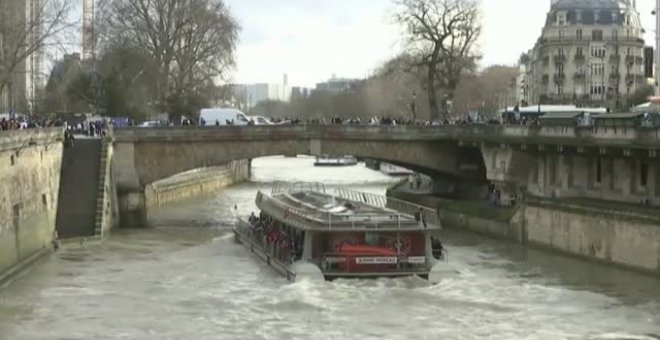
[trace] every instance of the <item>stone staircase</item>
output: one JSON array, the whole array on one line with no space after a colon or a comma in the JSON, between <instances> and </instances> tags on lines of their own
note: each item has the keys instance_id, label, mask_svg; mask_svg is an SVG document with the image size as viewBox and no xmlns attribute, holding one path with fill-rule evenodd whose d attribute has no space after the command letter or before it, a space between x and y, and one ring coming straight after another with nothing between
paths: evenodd
<instances>
[{"instance_id":1,"label":"stone staircase","mask_svg":"<svg viewBox=\"0 0 660 340\"><path fill-rule=\"evenodd\" d=\"M108 177L110 176L110 159L109 155L110 151L110 143L106 138L102 142L100 164L97 191L95 221L95 236L103 236L104 231L109 227L103 223L107 223L106 218L106 209L109 209L110 199L110 182Z\"/></svg>"},{"instance_id":2,"label":"stone staircase","mask_svg":"<svg viewBox=\"0 0 660 340\"><path fill-rule=\"evenodd\" d=\"M103 207L103 203L98 200L104 200L104 195L99 195L99 191L105 184L100 180L105 174L105 162L104 157L107 153L107 145L100 139L76 139L74 145L64 150L63 162L62 166L56 225L59 238L65 239L97 236L97 213L99 206Z\"/></svg>"}]
</instances>

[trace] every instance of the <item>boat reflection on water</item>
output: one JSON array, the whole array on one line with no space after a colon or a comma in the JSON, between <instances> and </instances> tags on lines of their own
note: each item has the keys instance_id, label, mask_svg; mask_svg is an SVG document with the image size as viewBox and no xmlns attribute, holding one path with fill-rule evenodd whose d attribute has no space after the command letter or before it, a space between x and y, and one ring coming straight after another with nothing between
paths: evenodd
<instances>
[{"instance_id":1,"label":"boat reflection on water","mask_svg":"<svg viewBox=\"0 0 660 340\"><path fill-rule=\"evenodd\" d=\"M296 280L306 276L316 279L419 276L433 282L439 281L444 273L450 272L438 234L441 228L437 212L428 208L381 196L343 189L335 189L333 194L327 193L323 184L317 183L276 184L270 196L258 191L256 203L261 211L259 215L252 214L247 220L240 220L234 230L235 239L270 266L290 280Z\"/></svg>"}]
</instances>

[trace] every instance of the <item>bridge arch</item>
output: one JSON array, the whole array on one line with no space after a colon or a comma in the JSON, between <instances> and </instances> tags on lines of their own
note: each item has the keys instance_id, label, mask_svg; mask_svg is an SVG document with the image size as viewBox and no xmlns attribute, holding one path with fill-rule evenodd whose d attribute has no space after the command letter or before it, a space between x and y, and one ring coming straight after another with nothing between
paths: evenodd
<instances>
[{"instance_id":1,"label":"bridge arch","mask_svg":"<svg viewBox=\"0 0 660 340\"><path fill-rule=\"evenodd\" d=\"M428 174L435 178L442 177L460 181L476 182L485 181L485 167L479 149L461 146L454 140L404 135L392 135L389 128L379 128L370 133L364 129L355 129L363 133L346 134L355 128L340 126L343 130L317 129L302 126L295 127L263 129L257 128L149 129L128 129L115 131L113 172L120 203L121 215L141 221L127 224L142 224L146 219L144 204L144 189L146 185L180 173L199 168L225 165L233 161L271 156L300 154L305 155L348 155L385 161Z\"/></svg>"}]
</instances>

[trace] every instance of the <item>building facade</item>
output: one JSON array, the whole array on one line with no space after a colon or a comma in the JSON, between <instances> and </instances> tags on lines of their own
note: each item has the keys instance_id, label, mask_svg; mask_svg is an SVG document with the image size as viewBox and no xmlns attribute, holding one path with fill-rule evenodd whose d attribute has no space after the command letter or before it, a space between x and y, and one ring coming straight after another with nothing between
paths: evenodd
<instances>
[{"instance_id":1,"label":"building facade","mask_svg":"<svg viewBox=\"0 0 660 340\"><path fill-rule=\"evenodd\" d=\"M525 97L527 102L531 104L543 103L589 105L594 106L618 106L625 102L625 98L647 82L644 73L644 43L640 17L636 7L636 0L551 0L551 8L541 35L534 47L529 53L529 57L523 65L526 71Z\"/></svg>"},{"instance_id":2,"label":"building facade","mask_svg":"<svg viewBox=\"0 0 660 340\"><path fill-rule=\"evenodd\" d=\"M16 112L29 113L33 112L37 105L39 89L43 88L42 59L42 50L37 48L35 53L30 53L27 57L14 60L12 56L26 53L26 49L34 50L42 33L40 29L38 14L42 12L41 0L12 0L0 2L0 59L0 67L12 68L12 72L7 76L6 83L0 89L0 112Z\"/></svg>"}]
</instances>

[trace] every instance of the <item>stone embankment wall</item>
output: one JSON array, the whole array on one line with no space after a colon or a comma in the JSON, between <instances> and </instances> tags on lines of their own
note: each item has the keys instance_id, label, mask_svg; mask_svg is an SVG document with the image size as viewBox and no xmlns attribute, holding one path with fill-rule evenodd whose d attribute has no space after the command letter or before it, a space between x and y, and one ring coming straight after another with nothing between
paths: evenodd
<instances>
[{"instance_id":1,"label":"stone embankment wall","mask_svg":"<svg viewBox=\"0 0 660 340\"><path fill-rule=\"evenodd\" d=\"M63 134L61 129L37 129L6 132L0 132L0 281L50 249L54 235L57 209L63 146L62 140Z\"/></svg>"},{"instance_id":2,"label":"stone embankment wall","mask_svg":"<svg viewBox=\"0 0 660 340\"><path fill-rule=\"evenodd\" d=\"M145 189L145 204L147 209L162 206L192 198L199 197L215 193L226 187L243 181L249 178L249 160L232 161L228 166L199 169L174 176L167 179L155 182L149 185Z\"/></svg>"},{"instance_id":3,"label":"stone embankment wall","mask_svg":"<svg viewBox=\"0 0 660 340\"><path fill-rule=\"evenodd\" d=\"M469 208L470 204L478 206L480 202L465 203L460 205L445 199L435 197L405 193L390 189L387 195L438 209L444 227L517 242L537 248L547 249L603 263L627 268L660 276L660 216L655 216L640 209L634 212L625 207L609 208L591 205L587 202L581 203L571 203L552 200L529 200L524 204L514 208Z\"/></svg>"}]
</instances>

